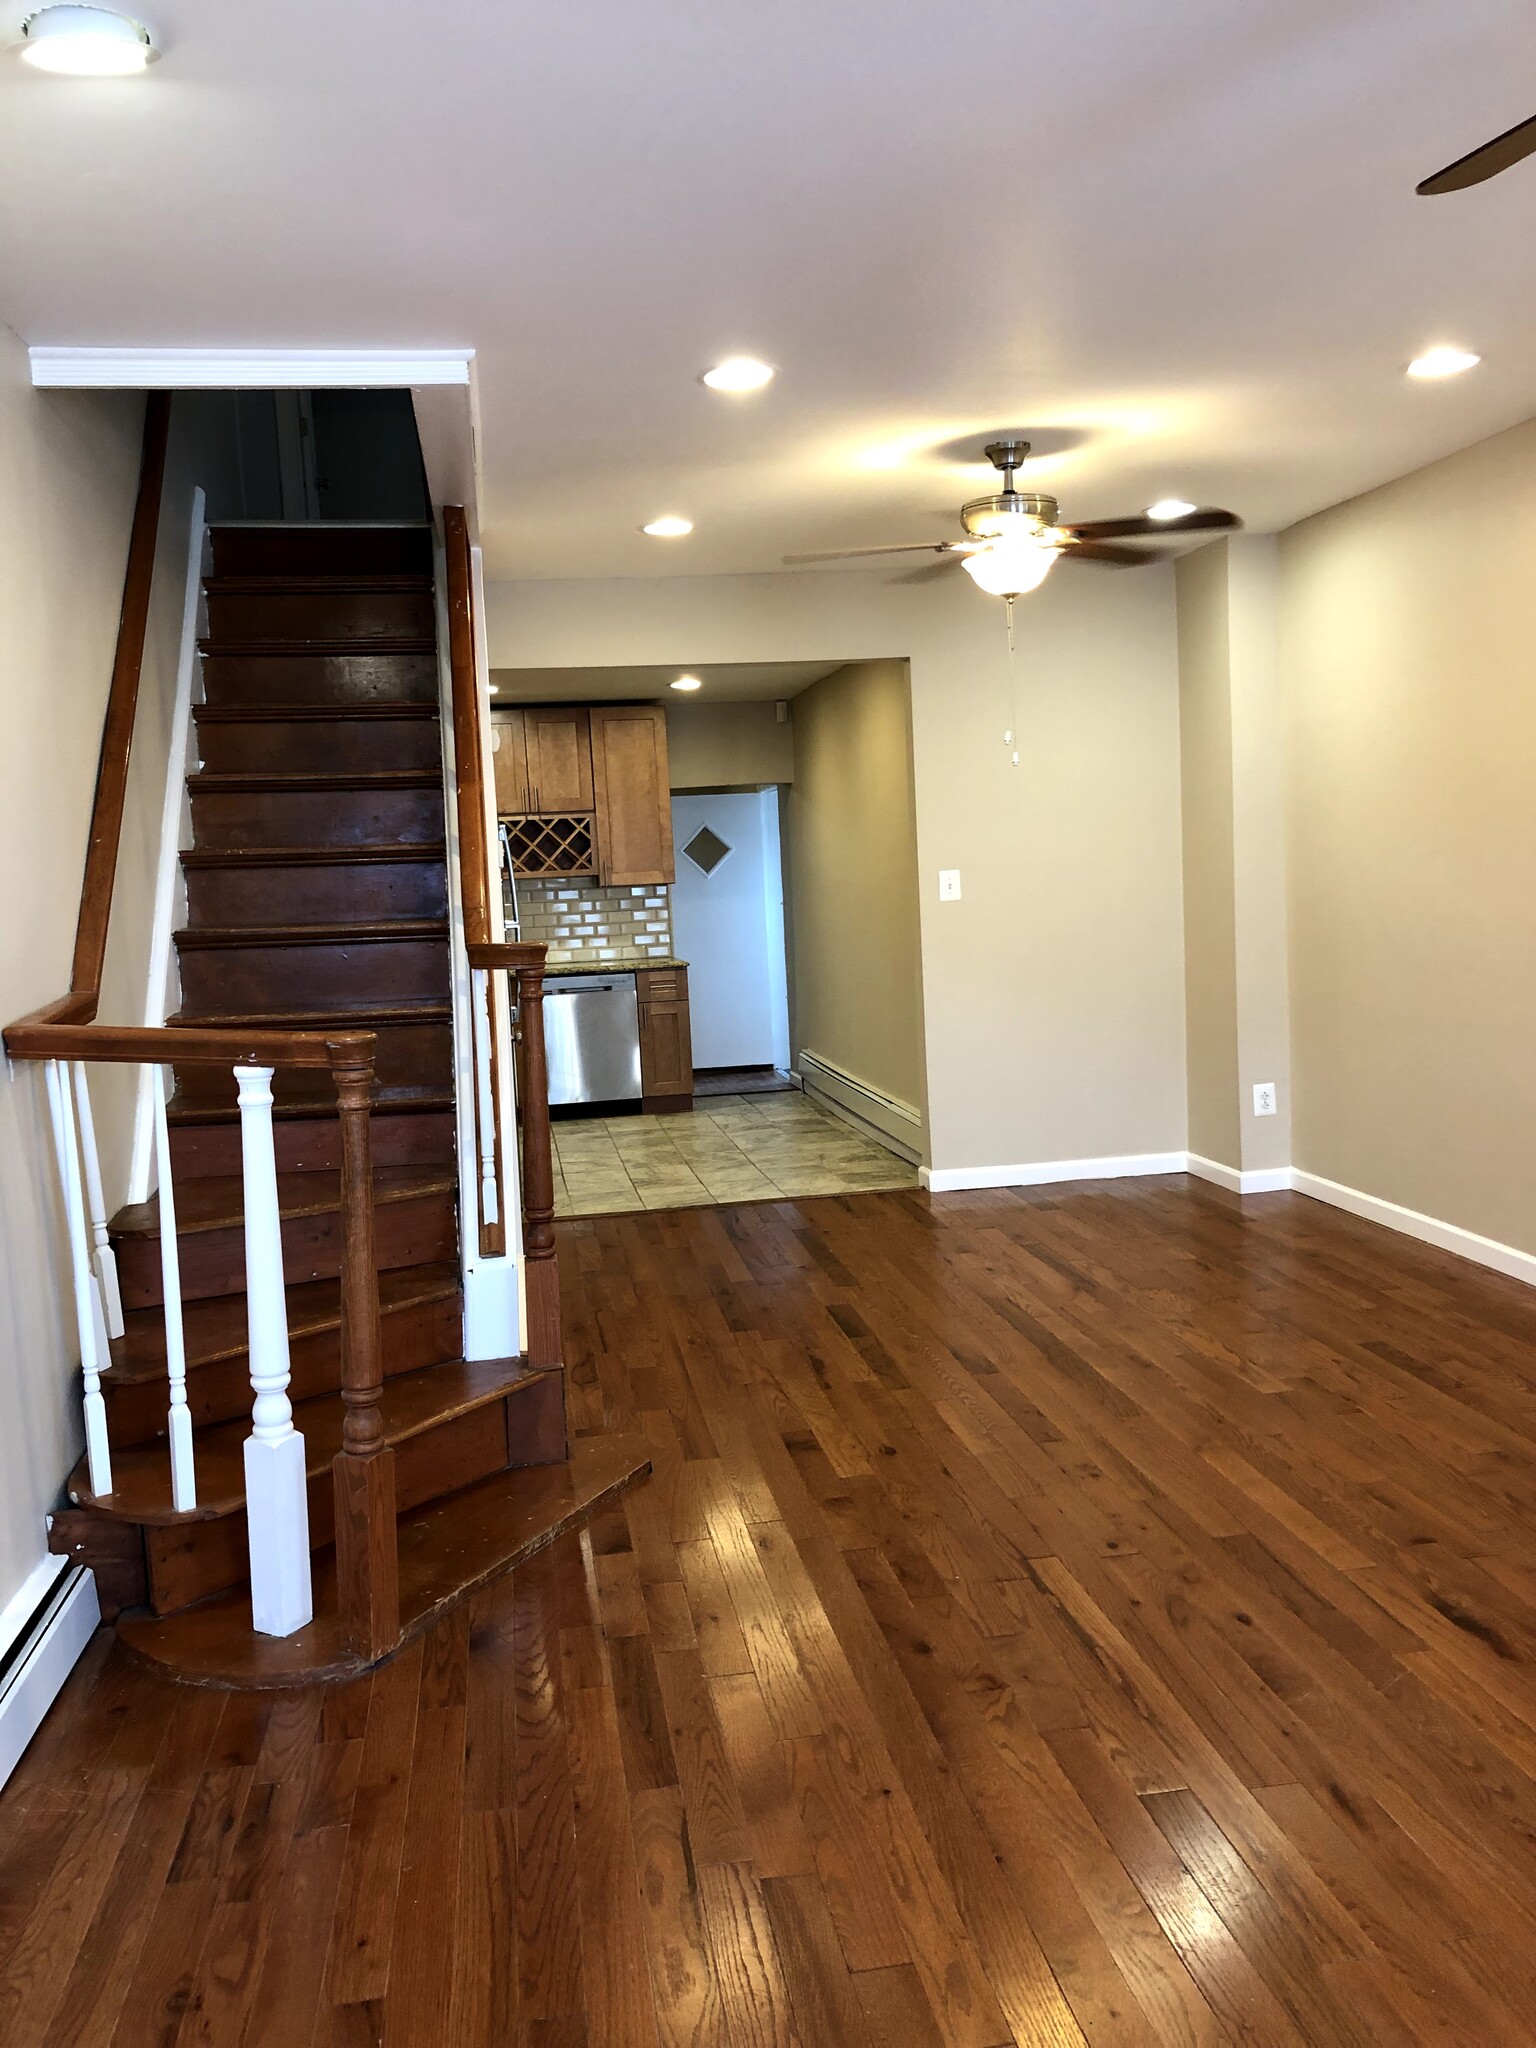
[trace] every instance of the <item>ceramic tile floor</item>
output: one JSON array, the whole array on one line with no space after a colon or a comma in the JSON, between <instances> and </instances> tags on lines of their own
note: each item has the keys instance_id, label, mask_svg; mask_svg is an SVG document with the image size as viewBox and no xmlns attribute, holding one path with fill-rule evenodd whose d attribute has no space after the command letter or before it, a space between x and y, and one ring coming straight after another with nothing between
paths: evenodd
<instances>
[{"instance_id":1,"label":"ceramic tile floor","mask_svg":"<svg viewBox=\"0 0 1536 2048\"><path fill-rule=\"evenodd\" d=\"M692 1112L672 1115L559 1120L554 1123L555 1215L568 1217L909 1187L917 1185L917 1170L905 1160L824 1111L797 1090L781 1094L704 1098Z\"/></svg>"}]
</instances>

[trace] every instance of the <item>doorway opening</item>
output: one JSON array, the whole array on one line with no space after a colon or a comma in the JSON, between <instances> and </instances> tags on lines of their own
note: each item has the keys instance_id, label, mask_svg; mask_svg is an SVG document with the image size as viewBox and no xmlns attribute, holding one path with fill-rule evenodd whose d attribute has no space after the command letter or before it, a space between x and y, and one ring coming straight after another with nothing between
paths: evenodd
<instances>
[{"instance_id":1,"label":"doorway opening","mask_svg":"<svg viewBox=\"0 0 1536 2048\"><path fill-rule=\"evenodd\" d=\"M493 671L495 762L509 921L522 938L548 947L546 1014L555 1126L557 1215L571 1216L914 1187L925 1144L909 689L905 662L824 662Z\"/></svg>"}]
</instances>

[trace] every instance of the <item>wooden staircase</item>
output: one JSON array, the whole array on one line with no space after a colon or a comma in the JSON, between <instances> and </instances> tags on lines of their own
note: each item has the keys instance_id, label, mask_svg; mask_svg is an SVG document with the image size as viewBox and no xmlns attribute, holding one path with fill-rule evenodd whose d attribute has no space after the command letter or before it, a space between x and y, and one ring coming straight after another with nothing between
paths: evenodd
<instances>
[{"instance_id":1,"label":"wooden staircase","mask_svg":"<svg viewBox=\"0 0 1536 2048\"><path fill-rule=\"evenodd\" d=\"M213 530L196 771L188 777L193 842L183 855L187 923L176 936L183 998L171 1032L371 1032L377 1041L371 1116L373 1234L383 1386L376 1408L393 1468L402 1642L450 1601L579 1521L649 1469L641 1446L611 1437L567 1451L562 1370L530 1368L526 1356L464 1362L448 890L431 531L426 528L231 527ZM335 1580L332 1464L343 1445L343 1125L329 1072L282 1066L273 1077L273 1113L295 1425L304 1440L316 1618L286 1638L252 1633L243 1455L251 1419L240 1116L230 1067L174 1060L175 1085L168 1108L189 1408L195 1435L197 1508L175 1511L166 1436L167 1349L160 1210L152 1200L110 1219L125 1325L101 1382L112 1449L112 1491L93 1494L84 1458L68 1484L76 1512L56 1518L55 1544L92 1563L124 1644L176 1677L217 1685L285 1685L338 1677L373 1660L342 1625Z\"/></svg>"}]
</instances>

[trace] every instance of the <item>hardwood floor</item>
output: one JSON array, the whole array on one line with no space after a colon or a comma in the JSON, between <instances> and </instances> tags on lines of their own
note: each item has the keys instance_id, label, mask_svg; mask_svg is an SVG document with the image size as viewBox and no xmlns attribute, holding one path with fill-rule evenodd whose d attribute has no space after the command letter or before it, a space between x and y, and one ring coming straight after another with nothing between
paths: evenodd
<instances>
[{"instance_id":1,"label":"hardwood floor","mask_svg":"<svg viewBox=\"0 0 1536 2048\"><path fill-rule=\"evenodd\" d=\"M1536 2043L1536 1561L1532 1561L1535 1301L1526 1289L1294 1196L1236 1199L1178 1180L935 1198L905 1193L598 1219L561 1226L574 1428L643 1431L657 1474L585 1537L552 1549L366 1680L322 1695L222 1696L153 1681L98 1638L0 1802L0 2037L12 2048L387 2042L390 2048L933 2048L937 2045Z\"/></svg>"}]
</instances>

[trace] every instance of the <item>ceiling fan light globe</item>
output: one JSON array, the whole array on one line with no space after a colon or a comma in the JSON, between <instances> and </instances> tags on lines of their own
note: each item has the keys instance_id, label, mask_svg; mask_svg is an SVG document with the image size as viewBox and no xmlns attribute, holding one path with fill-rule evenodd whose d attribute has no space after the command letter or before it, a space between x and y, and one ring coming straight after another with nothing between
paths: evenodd
<instances>
[{"instance_id":1,"label":"ceiling fan light globe","mask_svg":"<svg viewBox=\"0 0 1536 2048\"><path fill-rule=\"evenodd\" d=\"M1006 598L1028 594L1039 588L1057 559L1057 550L1026 541L1001 542L988 549L964 555L962 567L980 589L992 595Z\"/></svg>"}]
</instances>

